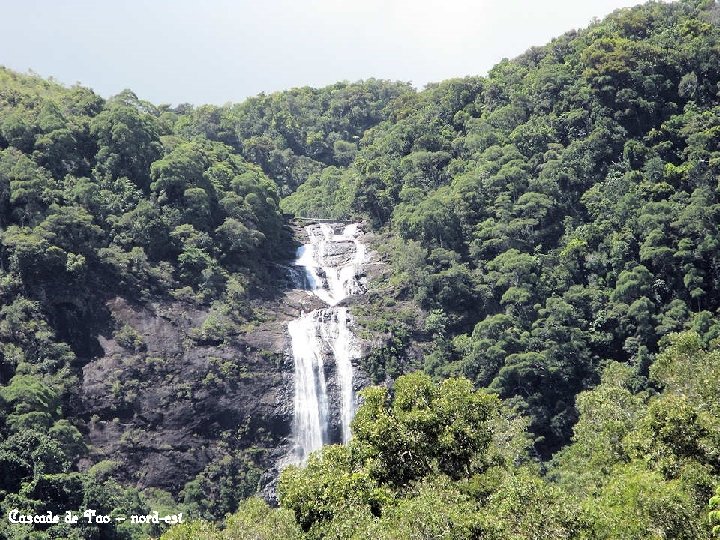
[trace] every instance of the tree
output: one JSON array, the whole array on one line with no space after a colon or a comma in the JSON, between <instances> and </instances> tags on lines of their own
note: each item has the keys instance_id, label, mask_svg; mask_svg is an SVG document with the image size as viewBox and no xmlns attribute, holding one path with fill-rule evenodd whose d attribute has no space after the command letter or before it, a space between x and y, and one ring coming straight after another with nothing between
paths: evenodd
<instances>
[{"instance_id":1,"label":"tree","mask_svg":"<svg viewBox=\"0 0 720 540\"><path fill-rule=\"evenodd\" d=\"M161 156L161 147L157 122L148 110L148 104L139 100L135 94L126 90L108 101L103 111L93 118L90 125L91 135L97 140L98 150L96 157L98 173L102 176L108 176L112 178L127 177L145 192L150 186L150 164Z\"/></svg>"},{"instance_id":2,"label":"tree","mask_svg":"<svg viewBox=\"0 0 720 540\"><path fill-rule=\"evenodd\" d=\"M720 488L717 488L715 495L710 500L708 505L710 510L708 515L710 523L712 526L712 532L715 537L720 536L720 511L717 509L720 509Z\"/></svg>"},{"instance_id":3,"label":"tree","mask_svg":"<svg viewBox=\"0 0 720 540\"><path fill-rule=\"evenodd\" d=\"M461 379L448 379L436 387L427 375L416 373L397 378L394 398L391 403L387 391L379 387L369 390L365 395L365 404L358 412L353 424L353 432L357 440L358 450L365 460L370 460L373 474L382 481L395 485L402 485L436 470L455 478L462 476L470 470L477 455L482 453L489 443L490 436L487 424L495 405L492 397L474 391L469 381Z\"/></svg>"}]
</instances>

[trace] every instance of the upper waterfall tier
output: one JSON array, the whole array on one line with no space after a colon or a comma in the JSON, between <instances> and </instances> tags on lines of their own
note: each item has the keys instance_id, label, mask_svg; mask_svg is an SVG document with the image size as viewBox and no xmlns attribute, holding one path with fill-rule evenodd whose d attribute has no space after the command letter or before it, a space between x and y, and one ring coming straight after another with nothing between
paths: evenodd
<instances>
[{"instance_id":1,"label":"upper waterfall tier","mask_svg":"<svg viewBox=\"0 0 720 540\"><path fill-rule=\"evenodd\" d=\"M323 223L306 227L310 242L298 248L295 264L305 269L303 288L310 290L328 305L334 306L349 296L361 292L362 288L358 275L358 269L365 257L365 246L358 240L359 226L355 224L345 226L340 234L335 233L337 225Z\"/></svg>"}]
</instances>

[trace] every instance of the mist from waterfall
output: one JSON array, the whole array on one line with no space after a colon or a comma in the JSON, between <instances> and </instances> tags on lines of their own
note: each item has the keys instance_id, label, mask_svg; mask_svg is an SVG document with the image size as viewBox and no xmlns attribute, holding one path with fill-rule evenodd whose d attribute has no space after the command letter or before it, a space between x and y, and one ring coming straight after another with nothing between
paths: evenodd
<instances>
[{"instance_id":1,"label":"mist from waterfall","mask_svg":"<svg viewBox=\"0 0 720 540\"><path fill-rule=\"evenodd\" d=\"M355 339L350 329L351 317L347 308L337 305L346 298L363 290L358 274L365 257L365 247L359 240L360 231L357 224L345 226L340 234L336 233L343 225L323 223L305 227L310 241L298 249L295 263L302 271L300 287L315 295L329 306L306 313L289 323L288 327L294 364L295 397L294 402L294 416L295 460L302 463L311 452L330 442L330 401L325 360L331 357L334 362L341 440L346 443L350 438L350 427L355 407L352 360L358 357L359 353Z\"/></svg>"}]
</instances>

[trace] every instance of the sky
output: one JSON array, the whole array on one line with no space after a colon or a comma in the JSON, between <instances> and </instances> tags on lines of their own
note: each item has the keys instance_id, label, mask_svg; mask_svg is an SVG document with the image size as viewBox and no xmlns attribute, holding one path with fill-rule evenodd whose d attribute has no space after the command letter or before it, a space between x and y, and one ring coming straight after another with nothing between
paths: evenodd
<instances>
[{"instance_id":1,"label":"sky","mask_svg":"<svg viewBox=\"0 0 720 540\"><path fill-rule=\"evenodd\" d=\"M371 77L412 82L416 87L453 77L484 74L502 58L511 58L536 45L541 45L571 29L586 27L595 16L600 18L619 8L638 4L638 0L291 0L0 0L0 65L25 73L28 69L66 84L82 83L107 98L129 87L140 97L158 104L239 102L248 96L302 86L323 86L341 80L353 81Z\"/></svg>"}]
</instances>

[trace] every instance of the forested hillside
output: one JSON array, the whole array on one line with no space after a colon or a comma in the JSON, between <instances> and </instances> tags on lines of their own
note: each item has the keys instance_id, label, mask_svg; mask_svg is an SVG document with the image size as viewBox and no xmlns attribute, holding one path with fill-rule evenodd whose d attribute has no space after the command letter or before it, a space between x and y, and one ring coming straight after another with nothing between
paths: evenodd
<instances>
[{"instance_id":1,"label":"forested hillside","mask_svg":"<svg viewBox=\"0 0 720 540\"><path fill-rule=\"evenodd\" d=\"M649 381L659 390L638 391L633 369L616 361L606 365L600 385L577 396L578 419L573 442L548 463L540 464L528 456L529 441L523 420L514 415L496 396L474 390L467 379L447 379L435 385L427 375L416 373L397 378L392 399L384 387L370 388L353 424L354 438L347 446L327 446L303 468L286 468L280 479L280 509L270 510L262 500L251 498L241 504L239 511L227 519L223 529L202 520L175 527L163 535L163 540L188 540L340 538L367 539L592 539L625 540L655 539L694 540L711 538L707 515L708 502L718 481L720 350L704 351L697 333L674 334L650 370Z\"/></svg>"},{"instance_id":2,"label":"forested hillside","mask_svg":"<svg viewBox=\"0 0 720 540\"><path fill-rule=\"evenodd\" d=\"M408 84L374 80L262 95L239 104L171 107L147 104L128 90L106 101L90 91L0 69L0 508L35 512L92 505L103 510L183 509L193 521L164 533L167 540L204 538L691 539L712 538L707 504L720 482L720 5L711 0L682 0L627 9L498 64L485 76L449 80L416 92ZM304 466L287 468L279 482L280 508L270 510L262 500L248 498L260 476L250 448L217 460L182 489L169 492L130 484L115 472L123 463L92 462L87 433L92 422L79 394L86 365L103 353L98 336L107 336L152 368L162 361L142 354L147 345L132 327L115 321L107 303L119 297L137 306L166 303L211 313L191 337L199 344L231 343L271 316L265 306L285 286L278 266L288 261L294 247L287 221L291 215L366 220L378 240L373 247L385 263L370 282L370 291L351 310L373 348L360 362L378 386L365 391L349 445L327 447ZM36 538L139 538L163 533L161 527L59 525L36 534ZM0 535L28 539L29 529L0 522ZM214 375L241 379L247 370L225 364ZM119 381L117 394L125 399L128 388Z\"/></svg>"},{"instance_id":3,"label":"forested hillside","mask_svg":"<svg viewBox=\"0 0 720 540\"><path fill-rule=\"evenodd\" d=\"M280 192L304 180L308 172L344 160L366 128L384 118L384 106L399 93L409 91L407 85L377 81L338 85L320 90L305 89L254 99L231 109L153 106L127 91L106 101L82 86L66 88L52 82L2 69L0 73L0 470L0 503L4 516L12 508L38 513L91 506L105 512L173 504L172 495L196 510L195 515L212 517L234 509L247 488L254 493L260 473L252 458L229 447L204 470L200 462L198 478L187 477L184 495L120 485L130 463L103 461L88 469L88 428L110 433L122 421L121 455L137 455L143 427L158 411L145 409L154 379L175 376L164 352L110 309L109 301L120 297L132 307L119 310L137 320L140 307L162 306L172 328L184 312L210 313L198 328L191 328L185 350L226 343L267 314L260 308L263 299L274 298L286 284L277 268L294 253L291 233L279 210ZM180 371L177 376L196 379L166 382L173 402L228 386L249 369L237 363L243 344L234 359L205 358L206 372ZM122 352L100 377L112 381L112 402L93 404L102 415L88 413L88 395L80 396L89 360L104 354L99 339L112 340ZM61 523L51 537L77 534L82 538L125 537L149 532L149 527L99 531L98 525L64 531ZM232 136L200 129L221 112L227 115ZM4 518L0 530L12 538L26 538L27 528L8 529ZM221 449L235 436L229 430L212 436ZM161 316L144 322L157 331Z\"/></svg>"},{"instance_id":4,"label":"forested hillside","mask_svg":"<svg viewBox=\"0 0 720 540\"><path fill-rule=\"evenodd\" d=\"M597 384L606 359L624 362L643 378L664 334L689 328L698 332L705 344L719 336L720 285L718 179L720 152L718 7L712 2L680 2L671 4L657 3L619 12L581 32L573 32L494 67L487 77L447 81L395 103L395 117L369 131L353 164L335 187L335 179L303 186L285 202L291 208L316 203L317 208L364 215L391 233L386 255L393 268L373 309L388 307L388 328L398 336L396 351L375 360L379 371L390 362L396 375L399 351L424 332L427 345L421 368L438 377L462 374L480 387L489 386L530 415L537 449L545 458L568 441L577 415L573 400L577 392ZM417 301L428 315L422 328L401 318L391 304L410 299Z\"/></svg>"}]
</instances>

